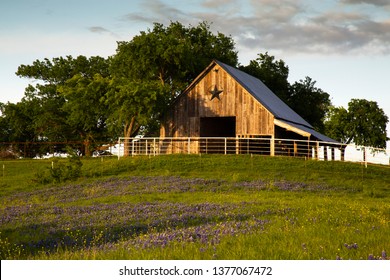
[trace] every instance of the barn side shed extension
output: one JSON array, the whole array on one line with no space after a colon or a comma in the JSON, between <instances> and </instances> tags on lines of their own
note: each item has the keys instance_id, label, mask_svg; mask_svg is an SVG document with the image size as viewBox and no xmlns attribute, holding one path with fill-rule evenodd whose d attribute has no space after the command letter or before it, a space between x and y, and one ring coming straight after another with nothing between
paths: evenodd
<instances>
[{"instance_id":1,"label":"barn side shed extension","mask_svg":"<svg viewBox=\"0 0 390 280\"><path fill-rule=\"evenodd\" d=\"M317 141L327 142L331 145L340 146L340 143L314 130L312 126L288 106L279 98L260 80L242 71L221 62L214 60L175 100L167 113L160 130L160 138L203 137L226 137L239 139L244 138L287 139ZM270 143L269 154L274 155L274 148ZM201 152L197 146L192 148L197 149Z\"/></svg>"}]
</instances>

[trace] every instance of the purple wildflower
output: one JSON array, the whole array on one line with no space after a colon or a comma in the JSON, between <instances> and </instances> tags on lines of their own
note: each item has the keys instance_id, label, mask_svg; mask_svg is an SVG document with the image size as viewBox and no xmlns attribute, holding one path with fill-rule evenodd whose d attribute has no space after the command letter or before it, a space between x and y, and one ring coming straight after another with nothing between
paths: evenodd
<instances>
[{"instance_id":1,"label":"purple wildflower","mask_svg":"<svg viewBox=\"0 0 390 280\"><path fill-rule=\"evenodd\" d=\"M358 244L356 243L350 244L350 245L346 243L345 242L344 247L346 247L348 249L358 249Z\"/></svg>"},{"instance_id":2,"label":"purple wildflower","mask_svg":"<svg viewBox=\"0 0 390 280\"><path fill-rule=\"evenodd\" d=\"M385 260L387 259L387 255L385 250L383 250L382 253L382 259Z\"/></svg>"}]
</instances>

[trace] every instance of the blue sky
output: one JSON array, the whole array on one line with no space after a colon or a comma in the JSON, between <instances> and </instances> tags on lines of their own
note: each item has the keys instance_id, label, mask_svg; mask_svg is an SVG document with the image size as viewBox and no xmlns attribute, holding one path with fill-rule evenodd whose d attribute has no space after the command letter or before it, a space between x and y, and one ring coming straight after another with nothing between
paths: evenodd
<instances>
[{"instance_id":1,"label":"blue sky","mask_svg":"<svg viewBox=\"0 0 390 280\"><path fill-rule=\"evenodd\" d=\"M390 118L390 0L326 0L322 1L306 0L286 0L282 1L266 0L178 0L113 0L109 1L93 0L1 0L0 8L0 102L17 102L23 97L24 89L31 81L17 77L14 73L20 64L31 64L34 60L68 55L103 56L115 55L116 41L129 41L134 35L151 27L156 22L167 24L172 21L195 25L204 20L210 22L213 30L221 32L234 38L239 55L240 63L244 65L256 58L258 53L267 51L278 59L283 59L289 67L291 84L308 76L317 81L317 86L330 94L334 105L347 107L348 102L353 98L361 98L376 101ZM390 136L390 125L387 134Z\"/></svg>"}]
</instances>

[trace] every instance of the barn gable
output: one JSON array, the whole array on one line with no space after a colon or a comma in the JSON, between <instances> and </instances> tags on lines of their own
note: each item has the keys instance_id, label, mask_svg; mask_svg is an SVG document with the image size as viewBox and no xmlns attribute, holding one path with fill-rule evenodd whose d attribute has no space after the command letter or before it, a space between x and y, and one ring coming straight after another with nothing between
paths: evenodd
<instances>
[{"instance_id":1,"label":"barn gable","mask_svg":"<svg viewBox=\"0 0 390 280\"><path fill-rule=\"evenodd\" d=\"M275 137L280 132L289 132L283 135L296 135L292 137L332 142L335 141L315 131L312 126L283 102L260 80L242 71L218 61L214 60L190 85L182 94L178 96L167 114L167 118L160 131L160 137Z\"/></svg>"}]
</instances>

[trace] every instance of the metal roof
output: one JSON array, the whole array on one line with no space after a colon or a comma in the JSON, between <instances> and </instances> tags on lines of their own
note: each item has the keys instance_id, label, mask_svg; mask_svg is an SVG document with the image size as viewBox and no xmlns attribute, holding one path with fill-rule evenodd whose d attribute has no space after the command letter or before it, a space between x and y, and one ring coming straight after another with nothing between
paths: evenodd
<instances>
[{"instance_id":1,"label":"metal roof","mask_svg":"<svg viewBox=\"0 0 390 280\"><path fill-rule=\"evenodd\" d=\"M265 107L273 114L275 118L287 121L305 126L310 128L314 128L287 105L277 96L260 80L242 71L221 62L217 61L215 62L219 65L232 76L254 97Z\"/></svg>"},{"instance_id":2,"label":"metal roof","mask_svg":"<svg viewBox=\"0 0 390 280\"><path fill-rule=\"evenodd\" d=\"M292 123L284 120L279 122L284 123L290 125L300 130L305 132L308 133L316 138L321 141L329 143L339 144L339 142L331 138L316 131L312 128L309 128L300 124ZM280 126L284 127L283 124ZM274 123L276 124L274 125L280 125L278 124Z\"/></svg>"},{"instance_id":3,"label":"metal roof","mask_svg":"<svg viewBox=\"0 0 390 280\"><path fill-rule=\"evenodd\" d=\"M273 114L275 118L288 123L289 124L309 133L319 140L327 142L339 143L338 142L314 130L312 126L286 104L267 87L261 80L233 67L216 60L214 61L223 68L227 72L256 99L268 110Z\"/></svg>"}]
</instances>

